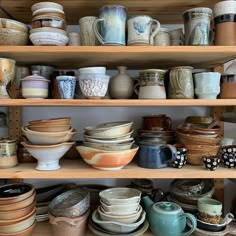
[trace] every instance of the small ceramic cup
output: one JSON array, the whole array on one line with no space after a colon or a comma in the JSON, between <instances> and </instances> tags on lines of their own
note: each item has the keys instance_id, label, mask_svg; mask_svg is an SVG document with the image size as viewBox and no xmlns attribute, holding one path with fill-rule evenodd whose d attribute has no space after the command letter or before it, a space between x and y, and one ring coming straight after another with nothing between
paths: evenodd
<instances>
[{"instance_id":1,"label":"small ceramic cup","mask_svg":"<svg viewBox=\"0 0 236 236\"><path fill-rule=\"evenodd\" d=\"M219 167L220 163L220 158L217 156L203 156L203 162L206 168L211 171L214 171Z\"/></svg>"},{"instance_id":2,"label":"small ceramic cup","mask_svg":"<svg viewBox=\"0 0 236 236\"><path fill-rule=\"evenodd\" d=\"M69 40L68 45L71 46L77 46L81 45L80 40L80 34L76 32L73 32L69 33Z\"/></svg>"},{"instance_id":3,"label":"small ceramic cup","mask_svg":"<svg viewBox=\"0 0 236 236\"><path fill-rule=\"evenodd\" d=\"M176 148L177 152L176 160L172 162L172 166L175 168L181 169L179 168L181 168L186 164L187 160L187 147L186 149L185 145L181 144L174 144L173 146Z\"/></svg>"},{"instance_id":4,"label":"small ceramic cup","mask_svg":"<svg viewBox=\"0 0 236 236\"><path fill-rule=\"evenodd\" d=\"M58 76L56 77L60 94L61 99L73 99L74 97L76 82L76 77L72 76L62 75L64 76Z\"/></svg>"},{"instance_id":5,"label":"small ceramic cup","mask_svg":"<svg viewBox=\"0 0 236 236\"><path fill-rule=\"evenodd\" d=\"M236 165L236 145L229 145L227 146L222 146L220 151L221 153L222 163L223 161L224 166L230 168L234 168Z\"/></svg>"},{"instance_id":6,"label":"small ceramic cup","mask_svg":"<svg viewBox=\"0 0 236 236\"><path fill-rule=\"evenodd\" d=\"M199 217L202 221L213 224L219 224L221 218L222 212L222 203L214 199L208 198L200 198L197 203L197 207L199 212Z\"/></svg>"}]
</instances>

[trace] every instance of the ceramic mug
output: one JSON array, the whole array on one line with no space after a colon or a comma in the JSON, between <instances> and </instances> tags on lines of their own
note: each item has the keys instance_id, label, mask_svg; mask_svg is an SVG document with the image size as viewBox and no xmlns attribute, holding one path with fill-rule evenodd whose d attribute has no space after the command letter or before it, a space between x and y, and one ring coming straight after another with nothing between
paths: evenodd
<instances>
[{"instance_id":1,"label":"ceramic mug","mask_svg":"<svg viewBox=\"0 0 236 236\"><path fill-rule=\"evenodd\" d=\"M212 10L210 8L198 7L200 8L196 8L190 9L188 10L183 13L184 22L185 34L185 45L210 45L212 40L211 37L211 31L210 26L212 14Z\"/></svg>"},{"instance_id":2,"label":"ceramic mug","mask_svg":"<svg viewBox=\"0 0 236 236\"><path fill-rule=\"evenodd\" d=\"M141 16L137 16L131 17L128 21L128 45L132 46L133 45L154 45L154 38L160 30L160 24L158 20L153 19L149 16L145 15ZM156 25L155 27L152 25Z\"/></svg>"},{"instance_id":3,"label":"ceramic mug","mask_svg":"<svg viewBox=\"0 0 236 236\"><path fill-rule=\"evenodd\" d=\"M170 117L169 117L164 114L159 114L161 115L155 115L145 116L141 117L143 118L143 129L146 130L156 131L165 130L170 130L172 125L172 121Z\"/></svg>"},{"instance_id":4,"label":"ceramic mug","mask_svg":"<svg viewBox=\"0 0 236 236\"><path fill-rule=\"evenodd\" d=\"M164 28L160 28L160 30L156 35L154 38L154 45L161 46L167 46L171 45L169 30Z\"/></svg>"},{"instance_id":5,"label":"ceramic mug","mask_svg":"<svg viewBox=\"0 0 236 236\"><path fill-rule=\"evenodd\" d=\"M73 99L74 97L76 82L76 77L72 76L62 75L64 76L57 76L56 78L58 85L59 90L61 99Z\"/></svg>"},{"instance_id":6,"label":"ceramic mug","mask_svg":"<svg viewBox=\"0 0 236 236\"><path fill-rule=\"evenodd\" d=\"M102 45L126 45L126 38L125 31L127 15L127 10L124 6L118 5L107 5L100 8L99 13L99 18L94 21L93 25L93 29L96 36L99 41ZM98 24L101 24L101 31L99 32L98 28Z\"/></svg>"},{"instance_id":7,"label":"ceramic mug","mask_svg":"<svg viewBox=\"0 0 236 236\"><path fill-rule=\"evenodd\" d=\"M80 41L80 34L76 32L73 32L69 33L69 40L68 45L71 46L77 46L81 44Z\"/></svg>"}]
</instances>

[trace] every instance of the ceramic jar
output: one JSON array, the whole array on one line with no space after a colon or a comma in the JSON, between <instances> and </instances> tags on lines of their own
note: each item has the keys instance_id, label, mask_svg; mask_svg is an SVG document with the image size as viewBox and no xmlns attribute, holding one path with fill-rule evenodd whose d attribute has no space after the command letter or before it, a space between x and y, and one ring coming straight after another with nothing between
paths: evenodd
<instances>
[{"instance_id":1,"label":"ceramic jar","mask_svg":"<svg viewBox=\"0 0 236 236\"><path fill-rule=\"evenodd\" d=\"M211 43L210 26L212 14L212 10L209 8L198 7L200 8L196 8L190 9L188 10L183 13L184 22L185 34L185 45L210 45Z\"/></svg>"},{"instance_id":2,"label":"ceramic jar","mask_svg":"<svg viewBox=\"0 0 236 236\"><path fill-rule=\"evenodd\" d=\"M171 45L169 30L165 28L160 28L160 30L156 35L154 38L154 45L161 46L167 46Z\"/></svg>"},{"instance_id":3,"label":"ceramic jar","mask_svg":"<svg viewBox=\"0 0 236 236\"><path fill-rule=\"evenodd\" d=\"M127 67L123 66L119 66L118 69L118 74L110 79L109 86L109 93L112 98L119 99L126 99L131 98L131 97L133 94L133 90L134 84L133 79L126 74L126 71Z\"/></svg>"},{"instance_id":4,"label":"ceramic jar","mask_svg":"<svg viewBox=\"0 0 236 236\"><path fill-rule=\"evenodd\" d=\"M153 45L154 43L154 37L156 36L160 29L160 24L158 20L153 19L149 16L145 15L141 16L136 16L129 18L128 23L128 44L129 46L146 45Z\"/></svg>"},{"instance_id":5,"label":"ceramic jar","mask_svg":"<svg viewBox=\"0 0 236 236\"><path fill-rule=\"evenodd\" d=\"M96 36L99 41L102 45L126 45L126 36L125 31L127 15L127 10L124 6L118 5L106 5L99 9L99 18L94 21L93 25L93 29ZM100 33L98 29L98 24L101 24L101 28Z\"/></svg>"},{"instance_id":6,"label":"ceramic jar","mask_svg":"<svg viewBox=\"0 0 236 236\"><path fill-rule=\"evenodd\" d=\"M205 72L201 73L198 73L194 74L195 93L198 97L200 99L216 99L218 94L220 93L220 82L221 74L217 72Z\"/></svg>"},{"instance_id":7,"label":"ceramic jar","mask_svg":"<svg viewBox=\"0 0 236 236\"><path fill-rule=\"evenodd\" d=\"M220 91L220 98L223 99L235 99L236 97L236 75L234 74L224 74L221 76Z\"/></svg>"},{"instance_id":8,"label":"ceramic jar","mask_svg":"<svg viewBox=\"0 0 236 236\"><path fill-rule=\"evenodd\" d=\"M186 66L182 66L180 67L176 67L170 68L169 76L168 91L168 98L175 99L193 99L194 97L194 89L193 78L192 73L193 67Z\"/></svg>"},{"instance_id":9,"label":"ceramic jar","mask_svg":"<svg viewBox=\"0 0 236 236\"><path fill-rule=\"evenodd\" d=\"M140 76L140 78L134 88L135 93L138 95L139 99L166 99L166 93L164 83L165 76L166 72L165 70L153 69L146 69L148 70L143 70L139 72ZM139 91L137 88L139 85Z\"/></svg>"},{"instance_id":10,"label":"ceramic jar","mask_svg":"<svg viewBox=\"0 0 236 236\"><path fill-rule=\"evenodd\" d=\"M214 6L213 11L214 15L215 31L215 44L224 46L225 45L233 46L236 45L236 33L235 35L236 29L236 2L232 0L230 1L223 1L219 2Z\"/></svg>"},{"instance_id":11,"label":"ceramic jar","mask_svg":"<svg viewBox=\"0 0 236 236\"><path fill-rule=\"evenodd\" d=\"M144 116L143 119L143 129L146 130L158 131L163 130L171 130L172 122L171 118L167 116L164 114L159 114L161 115L156 115Z\"/></svg>"}]
</instances>

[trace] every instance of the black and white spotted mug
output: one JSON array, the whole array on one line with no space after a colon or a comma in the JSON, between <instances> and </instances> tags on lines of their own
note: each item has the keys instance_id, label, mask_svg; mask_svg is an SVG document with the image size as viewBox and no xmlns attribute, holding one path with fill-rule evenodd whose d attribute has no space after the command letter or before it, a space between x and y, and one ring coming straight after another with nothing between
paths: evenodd
<instances>
[{"instance_id":1,"label":"black and white spotted mug","mask_svg":"<svg viewBox=\"0 0 236 236\"><path fill-rule=\"evenodd\" d=\"M211 171L215 171L219 166L220 162L220 158L217 156L205 156L203 157L203 161L204 163L206 168Z\"/></svg>"},{"instance_id":2,"label":"black and white spotted mug","mask_svg":"<svg viewBox=\"0 0 236 236\"><path fill-rule=\"evenodd\" d=\"M179 169L183 167L186 163L187 159L187 147L186 149L185 145L181 144L174 144L173 146L175 147L177 151L177 155L175 160L172 162L172 166L176 168L180 168Z\"/></svg>"},{"instance_id":3,"label":"black and white spotted mug","mask_svg":"<svg viewBox=\"0 0 236 236\"><path fill-rule=\"evenodd\" d=\"M230 168L234 168L236 165L236 145L229 145L227 146L222 146L220 151L221 153L222 163L223 161L224 166Z\"/></svg>"}]
</instances>

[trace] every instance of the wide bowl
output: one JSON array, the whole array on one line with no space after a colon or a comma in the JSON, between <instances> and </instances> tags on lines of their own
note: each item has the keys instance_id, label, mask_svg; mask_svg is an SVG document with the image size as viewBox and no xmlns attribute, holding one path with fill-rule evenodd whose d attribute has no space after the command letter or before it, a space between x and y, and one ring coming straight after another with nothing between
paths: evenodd
<instances>
[{"instance_id":1,"label":"wide bowl","mask_svg":"<svg viewBox=\"0 0 236 236\"><path fill-rule=\"evenodd\" d=\"M10 204L19 202L24 200L28 198L33 194L34 190L34 186L30 184L24 183L13 183L15 184L11 184L0 186L0 206L4 205L8 205Z\"/></svg>"},{"instance_id":2,"label":"wide bowl","mask_svg":"<svg viewBox=\"0 0 236 236\"><path fill-rule=\"evenodd\" d=\"M60 132L49 132L51 131L47 132L43 132L30 130L27 126L25 126L21 128L28 133L34 134L37 135L42 135L51 136L51 137L55 135L60 135L58 134L62 135L66 135L67 134L76 131L72 128L71 128L68 130Z\"/></svg>"},{"instance_id":3,"label":"wide bowl","mask_svg":"<svg viewBox=\"0 0 236 236\"><path fill-rule=\"evenodd\" d=\"M101 206L99 206L97 210L101 219L101 220L108 221L114 221L118 222L125 223L127 224L136 222L139 218L143 210L141 206L140 206L138 211L132 214L126 215L115 215L115 211L114 214L107 214L107 213L103 211Z\"/></svg>"},{"instance_id":4,"label":"wide bowl","mask_svg":"<svg viewBox=\"0 0 236 236\"><path fill-rule=\"evenodd\" d=\"M99 193L99 195L103 202L108 205L126 204L139 203L141 196L141 191L138 190L138 189L123 187L119 187L115 188L111 188L104 190Z\"/></svg>"},{"instance_id":5,"label":"wide bowl","mask_svg":"<svg viewBox=\"0 0 236 236\"><path fill-rule=\"evenodd\" d=\"M62 118L57 118L47 119L37 120L29 121L29 124L32 125L53 125L51 126L56 125L70 125L71 117L60 117Z\"/></svg>"},{"instance_id":6,"label":"wide bowl","mask_svg":"<svg viewBox=\"0 0 236 236\"><path fill-rule=\"evenodd\" d=\"M42 8L53 8L58 9L62 11L63 11L63 6L57 3L53 2L41 2L37 3L33 5L32 4L31 11L33 12Z\"/></svg>"},{"instance_id":7,"label":"wide bowl","mask_svg":"<svg viewBox=\"0 0 236 236\"><path fill-rule=\"evenodd\" d=\"M107 221L101 220L97 210L95 210L92 215L92 218L93 222L97 224L104 229L114 233L119 234L130 233L135 230L145 221L146 213L147 212L143 211L140 217L137 222L128 224L120 222L112 221Z\"/></svg>"},{"instance_id":8,"label":"wide bowl","mask_svg":"<svg viewBox=\"0 0 236 236\"><path fill-rule=\"evenodd\" d=\"M18 21L13 20L5 18L0 18L0 22L1 28L4 28L11 29L23 32L28 33L28 29L27 25L24 24Z\"/></svg>"},{"instance_id":9,"label":"wide bowl","mask_svg":"<svg viewBox=\"0 0 236 236\"><path fill-rule=\"evenodd\" d=\"M63 193L59 195L50 202L49 206L49 210L54 216L61 217L66 217L73 218L81 216L89 209L90 203L90 195L88 191L82 189L76 188L77 189L70 190Z\"/></svg>"},{"instance_id":10,"label":"wide bowl","mask_svg":"<svg viewBox=\"0 0 236 236\"><path fill-rule=\"evenodd\" d=\"M122 168L131 162L138 150L138 146L134 145L132 149L121 151L106 151L89 147L81 146L77 146L76 148L79 153L85 162L93 167L93 168L103 170L118 170Z\"/></svg>"},{"instance_id":11,"label":"wide bowl","mask_svg":"<svg viewBox=\"0 0 236 236\"><path fill-rule=\"evenodd\" d=\"M78 80L79 78L79 84L81 91L85 97L89 98L90 99L96 99L104 97L106 94L107 93L110 76L102 74L82 74L84 75L79 75Z\"/></svg>"},{"instance_id":12,"label":"wide bowl","mask_svg":"<svg viewBox=\"0 0 236 236\"><path fill-rule=\"evenodd\" d=\"M132 145L133 147L134 141L130 142L129 142L118 144L106 144L90 142L85 141L83 142L84 146L85 146L97 149L109 151L121 151L131 149Z\"/></svg>"},{"instance_id":13,"label":"wide bowl","mask_svg":"<svg viewBox=\"0 0 236 236\"><path fill-rule=\"evenodd\" d=\"M132 127L133 123L132 121L117 121L113 122L103 123L96 126L90 127L92 126L85 127L84 129L88 135L98 137L102 139L103 138L107 138L117 136L124 135L130 132Z\"/></svg>"},{"instance_id":14,"label":"wide bowl","mask_svg":"<svg viewBox=\"0 0 236 236\"><path fill-rule=\"evenodd\" d=\"M60 144L52 145L41 145L43 146L37 145L32 145L24 142L20 143L25 147L30 154L38 160L38 164L36 168L38 170L56 170L60 168L59 161L59 160L71 147L74 143L75 142L65 142Z\"/></svg>"},{"instance_id":15,"label":"wide bowl","mask_svg":"<svg viewBox=\"0 0 236 236\"><path fill-rule=\"evenodd\" d=\"M88 136L84 136L85 141L93 143L95 143L107 145L113 144L114 145L119 144L123 144L129 142L133 142L134 138L130 138L118 139L113 139L109 140L105 139L97 139L91 138Z\"/></svg>"},{"instance_id":16,"label":"wide bowl","mask_svg":"<svg viewBox=\"0 0 236 236\"><path fill-rule=\"evenodd\" d=\"M106 136L101 138L99 135L87 135L86 131L83 136L84 136L85 140L87 138L97 139L108 140L121 140L131 138L132 135L134 131L133 130L129 132L130 133L120 135L116 136L118 135L115 135L111 137L106 137Z\"/></svg>"},{"instance_id":17,"label":"wide bowl","mask_svg":"<svg viewBox=\"0 0 236 236\"><path fill-rule=\"evenodd\" d=\"M84 67L86 68L81 68L78 70L79 74L79 75L90 74L98 74L105 75L106 73L106 67Z\"/></svg>"},{"instance_id":18,"label":"wide bowl","mask_svg":"<svg viewBox=\"0 0 236 236\"><path fill-rule=\"evenodd\" d=\"M44 124L40 125L28 125L28 128L31 130L41 132L60 132L67 131L71 128L70 125L53 125Z\"/></svg>"},{"instance_id":19,"label":"wide bowl","mask_svg":"<svg viewBox=\"0 0 236 236\"><path fill-rule=\"evenodd\" d=\"M27 45L29 40L29 36L27 32L24 32L17 30L5 28L0 28L0 45L11 45L20 46Z\"/></svg>"}]
</instances>

